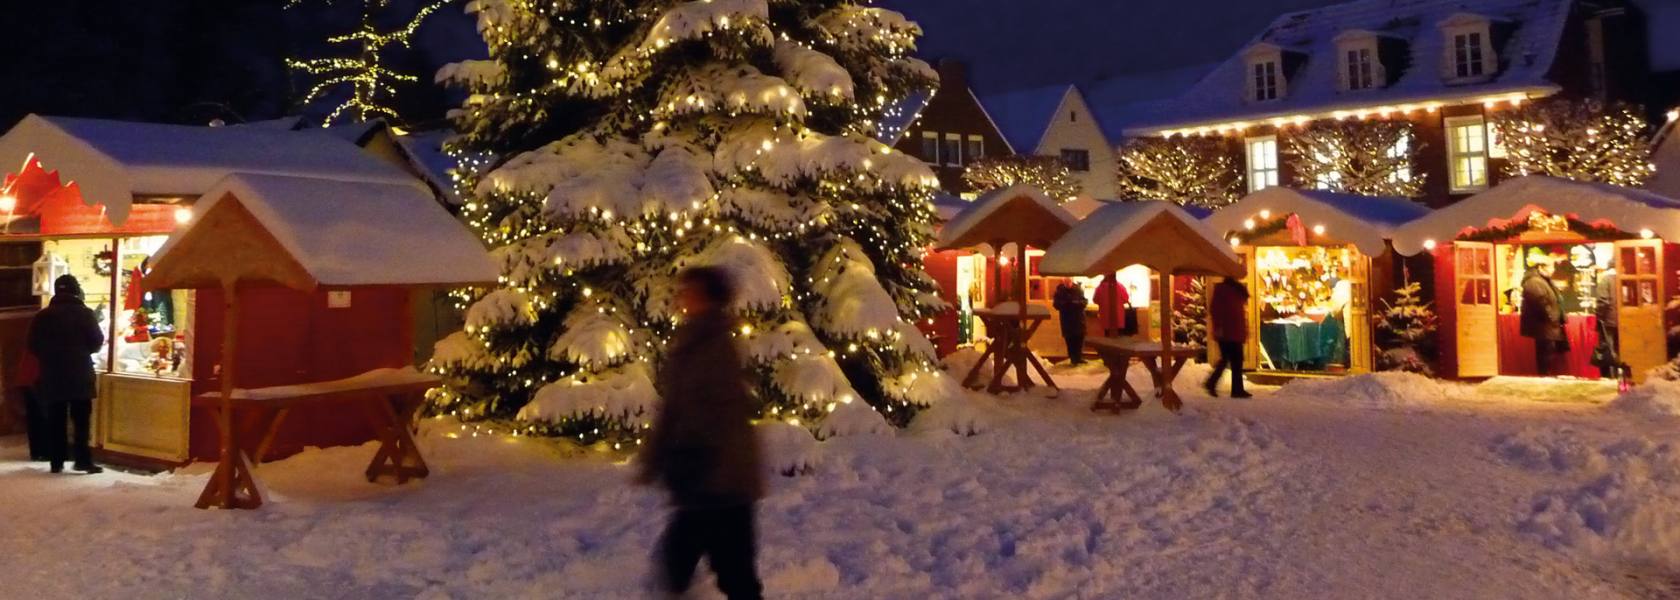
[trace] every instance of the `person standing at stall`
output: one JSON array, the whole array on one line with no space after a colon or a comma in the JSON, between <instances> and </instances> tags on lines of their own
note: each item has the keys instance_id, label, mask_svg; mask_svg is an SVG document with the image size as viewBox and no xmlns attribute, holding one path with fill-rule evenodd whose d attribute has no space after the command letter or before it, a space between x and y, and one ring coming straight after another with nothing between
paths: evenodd
<instances>
[{"instance_id":1,"label":"person standing at stall","mask_svg":"<svg viewBox=\"0 0 1680 600\"><path fill-rule=\"evenodd\" d=\"M1520 314L1520 334L1534 340L1537 374L1543 377L1555 375L1555 357L1569 348L1564 328L1565 318L1559 293L1551 278L1555 272L1555 264L1550 257L1535 257L1535 263L1525 276L1522 286L1522 302Z\"/></svg>"},{"instance_id":2,"label":"person standing at stall","mask_svg":"<svg viewBox=\"0 0 1680 600\"><path fill-rule=\"evenodd\" d=\"M1120 285L1112 273L1105 275L1096 289L1095 300L1099 310L1099 324L1105 337L1117 337L1127 330L1127 309L1129 305L1129 294L1124 286Z\"/></svg>"},{"instance_id":3,"label":"person standing at stall","mask_svg":"<svg viewBox=\"0 0 1680 600\"><path fill-rule=\"evenodd\" d=\"M1088 302L1081 287L1071 279L1065 279L1055 290L1052 303L1058 314L1062 336L1067 346L1070 365L1084 365L1083 344L1086 333L1085 313Z\"/></svg>"},{"instance_id":4,"label":"person standing at stall","mask_svg":"<svg viewBox=\"0 0 1680 600\"><path fill-rule=\"evenodd\" d=\"M1596 279L1594 289L1594 310L1598 325L1599 341L1593 357L1595 366L1599 368L1601 377L1615 379L1620 377L1618 312L1616 306L1617 272L1612 268L1601 272Z\"/></svg>"},{"instance_id":5,"label":"person standing at stall","mask_svg":"<svg viewBox=\"0 0 1680 600\"><path fill-rule=\"evenodd\" d=\"M94 464L89 447L92 400L95 394L95 377L92 358L105 341L94 312L85 305L82 287L73 275L63 275L54 281L54 294L48 306L36 314L29 328L27 344L39 364L39 377L34 388L38 399L47 410L47 440L51 472L62 472L67 455L72 453L66 446L66 420L74 427L73 457L75 470L91 474L102 472L102 468Z\"/></svg>"},{"instance_id":6,"label":"person standing at stall","mask_svg":"<svg viewBox=\"0 0 1680 600\"><path fill-rule=\"evenodd\" d=\"M1249 334L1247 309L1249 293L1245 286L1232 277L1227 277L1213 287L1210 301L1211 339L1217 344L1220 356L1210 376L1204 383L1204 388L1210 396L1217 396L1217 383L1227 368L1231 374L1230 394L1232 398L1249 398L1253 396L1245 390L1243 370L1244 346Z\"/></svg>"},{"instance_id":7,"label":"person standing at stall","mask_svg":"<svg viewBox=\"0 0 1680 600\"><path fill-rule=\"evenodd\" d=\"M676 509L657 549L665 592L679 596L687 592L700 559L708 556L719 589L731 600L761 599L763 589L756 572L755 504L766 492L758 438L750 422L756 416L755 403L747 386L745 364L732 335L738 325L727 311L735 296L735 284L726 271L712 267L688 269L679 275L677 301L685 316L675 335L661 370L659 391L664 401L639 456L638 482L662 484L669 492Z\"/></svg>"}]
</instances>

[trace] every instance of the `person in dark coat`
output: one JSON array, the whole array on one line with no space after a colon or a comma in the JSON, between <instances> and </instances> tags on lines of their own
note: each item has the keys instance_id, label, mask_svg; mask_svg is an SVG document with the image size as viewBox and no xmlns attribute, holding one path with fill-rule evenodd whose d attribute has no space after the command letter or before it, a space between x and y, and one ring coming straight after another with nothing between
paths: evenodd
<instances>
[{"instance_id":1,"label":"person in dark coat","mask_svg":"<svg viewBox=\"0 0 1680 600\"><path fill-rule=\"evenodd\" d=\"M1067 346L1069 360L1072 365L1084 365L1083 344L1086 333L1085 313L1088 302L1081 287L1071 279L1066 279L1057 287L1053 294L1052 305L1057 311L1062 335Z\"/></svg>"},{"instance_id":2,"label":"person in dark coat","mask_svg":"<svg viewBox=\"0 0 1680 600\"><path fill-rule=\"evenodd\" d=\"M741 352L731 336L738 323L726 312L734 297L734 285L727 272L716 268L694 268L679 274L678 302L686 315L675 335L659 374L663 405L641 450L639 481L660 484L668 490L676 510L661 539L659 553L665 590L679 596L688 590L699 560L708 556L720 590L731 600L762 598L762 587L755 569L754 503L764 496L766 487L758 439L751 425L756 405L744 378L746 374Z\"/></svg>"},{"instance_id":3,"label":"person in dark coat","mask_svg":"<svg viewBox=\"0 0 1680 600\"><path fill-rule=\"evenodd\" d=\"M1595 314L1598 323L1599 341L1594 358L1595 365L1599 367L1601 378L1619 378L1619 313L1616 305L1617 273L1613 268L1599 274L1594 286L1595 306Z\"/></svg>"},{"instance_id":4,"label":"person in dark coat","mask_svg":"<svg viewBox=\"0 0 1680 600\"><path fill-rule=\"evenodd\" d=\"M1543 259L1525 274L1522 286L1522 301L1520 317L1520 334L1534 340L1537 372L1541 377L1555 375L1554 358L1567 350L1567 340L1564 327L1566 318L1562 308L1561 296L1551 278L1555 270L1555 265L1550 259Z\"/></svg>"},{"instance_id":5,"label":"person in dark coat","mask_svg":"<svg viewBox=\"0 0 1680 600\"><path fill-rule=\"evenodd\" d=\"M1203 386L1210 396L1217 396L1216 385L1223 374L1228 368L1231 374L1231 398L1249 398L1253 396L1245 390L1243 371L1244 345L1248 338L1248 289L1234 278L1226 277L1212 288L1210 303L1211 339L1218 347L1220 356L1209 378L1205 381Z\"/></svg>"},{"instance_id":6,"label":"person in dark coat","mask_svg":"<svg viewBox=\"0 0 1680 600\"><path fill-rule=\"evenodd\" d=\"M103 470L93 463L89 447L92 400L95 395L95 378L92 355L100 349L105 339L94 312L86 306L79 282L70 274L55 279L53 296L48 306L36 314L29 328L27 345L38 361L40 372L35 388L39 400L47 410L47 440L52 473L62 472L67 453L65 433L67 420L74 426L73 460L75 469L87 473L99 473Z\"/></svg>"}]
</instances>

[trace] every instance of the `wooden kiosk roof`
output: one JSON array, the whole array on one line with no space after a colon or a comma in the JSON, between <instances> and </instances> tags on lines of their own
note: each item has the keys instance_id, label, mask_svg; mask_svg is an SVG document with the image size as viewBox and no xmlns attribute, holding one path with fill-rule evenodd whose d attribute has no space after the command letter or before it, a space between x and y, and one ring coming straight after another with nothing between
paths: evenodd
<instances>
[{"instance_id":1,"label":"wooden kiosk roof","mask_svg":"<svg viewBox=\"0 0 1680 600\"><path fill-rule=\"evenodd\" d=\"M1240 258L1205 225L1174 204L1162 201L1140 201L1110 204L1090 215L1048 249L1040 266L1040 273L1053 276L1078 276L1110 273L1137 263L1165 273L1242 276L1244 271Z\"/></svg>"},{"instance_id":2,"label":"wooden kiosk roof","mask_svg":"<svg viewBox=\"0 0 1680 600\"><path fill-rule=\"evenodd\" d=\"M1396 230L1393 240L1394 249L1402 255L1413 255L1427 249L1431 242L1450 243L1466 230L1496 225L1537 209L1553 215L1567 215L1589 223L1605 221L1624 231L1650 230L1654 236L1671 241L1680 240L1680 200L1645 190L1600 183L1582 182L1537 175L1507 180L1487 190L1435 211Z\"/></svg>"},{"instance_id":3,"label":"wooden kiosk roof","mask_svg":"<svg viewBox=\"0 0 1680 600\"><path fill-rule=\"evenodd\" d=\"M239 173L224 178L196 203L195 217L166 242L152 258L150 274L142 280L148 289L212 288L235 282L275 284L306 291L321 286L389 285L435 287L496 283L498 269L478 239L434 201L429 192L417 183L397 184Z\"/></svg>"},{"instance_id":4,"label":"wooden kiosk roof","mask_svg":"<svg viewBox=\"0 0 1680 600\"><path fill-rule=\"evenodd\" d=\"M1386 243L1398 229L1429 214L1429 209L1423 205L1405 198L1355 195L1316 190L1302 190L1284 187L1271 187L1248 195L1234 203L1219 209L1202 220L1218 235L1234 234L1241 239L1244 234L1244 222L1254 218L1263 211L1267 211L1277 218L1287 214L1297 214L1304 223L1326 225L1332 239L1353 243L1366 256L1378 256L1386 251Z\"/></svg>"},{"instance_id":5,"label":"wooden kiosk roof","mask_svg":"<svg viewBox=\"0 0 1680 600\"><path fill-rule=\"evenodd\" d=\"M1004 243L1021 243L1040 248L1048 248L1078 223L1078 219L1036 187L1028 185L1017 185L986 193L944 225L938 238L937 249L944 250L989 245L998 251Z\"/></svg>"}]
</instances>

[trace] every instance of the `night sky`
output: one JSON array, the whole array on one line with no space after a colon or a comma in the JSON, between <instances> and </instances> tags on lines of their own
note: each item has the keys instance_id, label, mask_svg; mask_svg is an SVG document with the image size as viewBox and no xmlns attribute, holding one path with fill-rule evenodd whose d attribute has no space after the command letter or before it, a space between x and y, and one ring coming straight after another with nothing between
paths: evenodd
<instances>
[{"instance_id":1,"label":"night sky","mask_svg":"<svg viewBox=\"0 0 1680 600\"><path fill-rule=\"evenodd\" d=\"M7 127L28 112L200 124L216 117L231 122L265 119L298 112L304 81L285 72L284 57L329 55L320 39L350 29L357 20L358 0L306 0L301 7L282 11L277 0L149 0L145 2L57 0L11 3L0 15L0 69L6 92L0 95L0 127ZM927 59L956 58L969 63L973 85L983 94L1060 83L1088 84L1108 76L1207 64L1226 58L1283 12L1334 4L1340 0L880 0L883 5L903 11L927 30L921 52ZM454 98L430 83L432 73L443 63L484 54L471 19L460 11L466 0L457 0L422 26L414 48L392 56L395 66L422 79L404 89L399 108L415 127L436 126ZM1650 12L1653 32L1680 31L1680 0L1635 0ZM1680 69L1680 38L1654 34L1655 42L1676 39L1653 53L1657 69ZM420 0L394 0L397 16L413 10Z\"/></svg>"}]
</instances>

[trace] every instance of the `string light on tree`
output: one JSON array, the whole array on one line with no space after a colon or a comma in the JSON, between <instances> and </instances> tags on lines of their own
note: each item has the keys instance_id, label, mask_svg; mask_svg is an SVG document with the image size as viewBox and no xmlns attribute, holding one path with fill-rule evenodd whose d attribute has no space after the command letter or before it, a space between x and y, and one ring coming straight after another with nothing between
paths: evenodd
<instances>
[{"instance_id":1,"label":"string light on tree","mask_svg":"<svg viewBox=\"0 0 1680 600\"><path fill-rule=\"evenodd\" d=\"M1149 137L1130 140L1119 148L1117 185L1123 198L1139 200L1163 200L1183 205L1194 205L1215 208L1235 202L1239 197L1239 175L1234 163L1224 152L1224 141L1218 138L1159 138Z\"/></svg>"},{"instance_id":2,"label":"string light on tree","mask_svg":"<svg viewBox=\"0 0 1680 600\"><path fill-rule=\"evenodd\" d=\"M377 24L385 18L390 7L390 0L363 0L359 23L356 30L350 33L329 37L326 41L330 44L350 47L350 56L308 59L287 59L288 67L315 80L300 102L306 106L318 103L341 90L345 98L334 106L323 120L323 125L330 125L343 119L352 122L363 122L379 118L398 120L399 115L390 102L396 95L398 85L418 82L418 77L388 68L384 63L384 53L396 48L407 48L420 25L436 11L455 0L434 0L424 5L401 27L391 31L380 31ZM302 4L308 0L290 0L288 8Z\"/></svg>"},{"instance_id":3,"label":"string light on tree","mask_svg":"<svg viewBox=\"0 0 1680 600\"><path fill-rule=\"evenodd\" d=\"M1646 133L1649 126L1633 107L1620 103L1605 103L1591 99L1552 98L1530 103L1496 114L1490 124L1506 151L1505 173L1510 176L1545 175L1575 180L1638 187L1654 175L1655 167L1650 160L1652 149Z\"/></svg>"},{"instance_id":4,"label":"string light on tree","mask_svg":"<svg viewBox=\"0 0 1680 600\"><path fill-rule=\"evenodd\" d=\"M1421 146L1414 133L1411 123L1406 121L1350 120L1314 122L1288 137L1292 167L1301 187L1361 195L1411 198L1421 195L1427 176L1414 169L1415 158Z\"/></svg>"},{"instance_id":5,"label":"string light on tree","mask_svg":"<svg viewBox=\"0 0 1680 600\"><path fill-rule=\"evenodd\" d=\"M1079 182L1073 176L1067 165L1058 158L1045 156L1005 156L982 158L971 163L964 171L963 178L972 190L980 193L1019 184L1033 185L1044 191L1051 198L1064 203L1075 199L1082 191Z\"/></svg>"}]
</instances>

